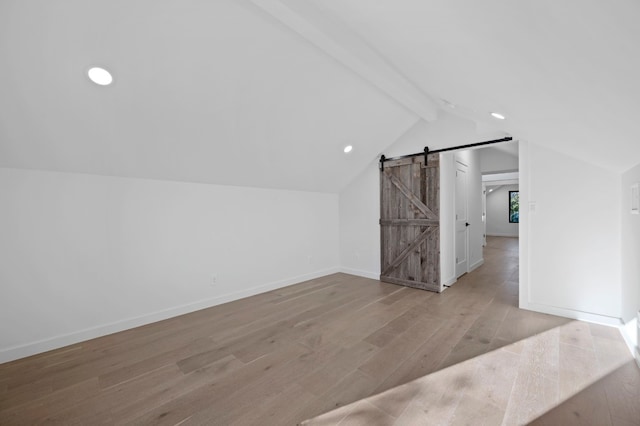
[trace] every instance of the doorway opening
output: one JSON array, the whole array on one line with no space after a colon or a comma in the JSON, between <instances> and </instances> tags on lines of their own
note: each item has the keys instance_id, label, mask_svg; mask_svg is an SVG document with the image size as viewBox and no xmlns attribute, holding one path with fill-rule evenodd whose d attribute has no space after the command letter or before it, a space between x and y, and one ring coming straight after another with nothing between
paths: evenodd
<instances>
[{"instance_id":1,"label":"doorway opening","mask_svg":"<svg viewBox=\"0 0 640 426\"><path fill-rule=\"evenodd\" d=\"M380 159L380 181L381 281L440 292L456 283L458 279L484 265L484 249L488 244L487 236L518 238L517 235L498 235L493 230L495 220L502 221L492 212L493 200L499 198L489 194L504 185L516 183L519 165L518 143L507 138L432 151L425 147L425 152L387 159L383 154ZM509 222L509 201L505 203L506 212L501 218ZM515 176L515 182L506 182L509 173Z\"/></svg>"},{"instance_id":2,"label":"doorway opening","mask_svg":"<svg viewBox=\"0 0 640 426\"><path fill-rule=\"evenodd\" d=\"M447 252L443 256L443 270L444 286L449 287L455 284L460 277L483 266L487 257L487 251L517 257L519 230L519 153L518 142L507 142L496 145L444 154L441 161L443 173L446 180L447 164L451 164L449 173L452 175L454 196L448 201L443 198L442 211L446 210L444 204L452 202L454 215L451 234L452 247L448 247L451 262L446 262ZM498 252L492 251L499 248ZM517 266L513 269L517 272Z\"/></svg>"}]
</instances>

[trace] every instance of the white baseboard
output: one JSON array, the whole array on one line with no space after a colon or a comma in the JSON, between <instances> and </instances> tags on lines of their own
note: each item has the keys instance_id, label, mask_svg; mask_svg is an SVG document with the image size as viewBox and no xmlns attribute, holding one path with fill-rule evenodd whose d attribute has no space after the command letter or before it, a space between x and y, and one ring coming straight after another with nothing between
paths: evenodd
<instances>
[{"instance_id":1,"label":"white baseboard","mask_svg":"<svg viewBox=\"0 0 640 426\"><path fill-rule=\"evenodd\" d=\"M620 318L613 317L579 311L539 304L530 303L526 306L520 306L520 308L543 313L555 315L578 320L604 325L617 328L620 332L631 353L636 359L640 368L640 359L638 353L638 346L637 338L633 337L636 332L637 323L635 318L625 325Z\"/></svg>"},{"instance_id":2,"label":"white baseboard","mask_svg":"<svg viewBox=\"0 0 640 426\"><path fill-rule=\"evenodd\" d=\"M480 260L469 266L469 268L468 272L472 272L473 271L484 264L484 259L480 259Z\"/></svg>"},{"instance_id":3,"label":"white baseboard","mask_svg":"<svg viewBox=\"0 0 640 426\"><path fill-rule=\"evenodd\" d=\"M335 267L260 285L239 291L162 310L131 318L48 338L33 342L0 350L0 364L70 345L159 321L247 297L273 290L308 280L340 272L342 268Z\"/></svg>"},{"instance_id":4,"label":"white baseboard","mask_svg":"<svg viewBox=\"0 0 640 426\"><path fill-rule=\"evenodd\" d=\"M626 323L619 326L619 329L632 355L637 359L638 343L637 318L633 318L633 319Z\"/></svg>"},{"instance_id":5,"label":"white baseboard","mask_svg":"<svg viewBox=\"0 0 640 426\"><path fill-rule=\"evenodd\" d=\"M352 275L368 278L372 279L379 280L380 274L378 273L367 271L350 268L346 267L342 267L341 272ZM457 282L457 277L453 276L446 279L442 280L442 285L446 286L450 286ZM485 262L483 259L479 265Z\"/></svg>"},{"instance_id":6,"label":"white baseboard","mask_svg":"<svg viewBox=\"0 0 640 426\"><path fill-rule=\"evenodd\" d=\"M445 286L450 286L457 282L457 278L454 276L453 276L446 279L442 280L442 285Z\"/></svg>"},{"instance_id":7,"label":"white baseboard","mask_svg":"<svg viewBox=\"0 0 640 426\"><path fill-rule=\"evenodd\" d=\"M529 302L526 306L521 305L520 308L523 309L574 319L604 325L615 327L619 327L621 322L620 318L585 312L563 308Z\"/></svg>"},{"instance_id":8,"label":"white baseboard","mask_svg":"<svg viewBox=\"0 0 640 426\"><path fill-rule=\"evenodd\" d=\"M373 272L367 271L351 268L346 267L342 267L341 266L340 271L341 272L352 275L368 278L372 279L379 280L380 276L380 273Z\"/></svg>"},{"instance_id":9,"label":"white baseboard","mask_svg":"<svg viewBox=\"0 0 640 426\"><path fill-rule=\"evenodd\" d=\"M498 237L513 237L518 238L519 236L519 234L518 233L512 234L514 233L487 233L486 235L487 237L491 236Z\"/></svg>"}]
</instances>

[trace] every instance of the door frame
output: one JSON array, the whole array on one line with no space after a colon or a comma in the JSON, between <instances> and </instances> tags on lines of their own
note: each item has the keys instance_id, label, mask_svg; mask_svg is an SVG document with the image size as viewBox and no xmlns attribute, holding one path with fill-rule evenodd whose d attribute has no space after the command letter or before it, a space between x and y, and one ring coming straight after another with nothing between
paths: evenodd
<instances>
[{"instance_id":1,"label":"door frame","mask_svg":"<svg viewBox=\"0 0 640 426\"><path fill-rule=\"evenodd\" d=\"M465 175L466 183L465 181L466 191L465 195L466 213L467 217L466 221L468 224L469 216L469 205L468 201L469 197L468 174L469 165L465 163L456 157L455 160L455 168L454 191L454 229L454 273L456 280L469 271L469 227L465 226L465 235L464 239L466 258L466 267L462 268L462 272L459 272L458 267L458 260L457 256L458 252L457 238L458 228L457 221L458 223L457 213L458 187L457 176L459 164L465 167Z\"/></svg>"},{"instance_id":2,"label":"door frame","mask_svg":"<svg viewBox=\"0 0 640 426\"><path fill-rule=\"evenodd\" d=\"M485 182L483 182L482 185L482 215L483 237L483 247L486 247L487 245L486 235L487 231L487 207L486 202L487 194L487 190Z\"/></svg>"}]
</instances>

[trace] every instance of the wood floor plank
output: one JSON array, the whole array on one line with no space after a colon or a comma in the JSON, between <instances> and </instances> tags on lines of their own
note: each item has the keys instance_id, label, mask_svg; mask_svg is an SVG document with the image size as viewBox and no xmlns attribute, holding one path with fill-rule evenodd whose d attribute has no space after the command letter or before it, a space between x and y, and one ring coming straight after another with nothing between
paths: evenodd
<instances>
[{"instance_id":1,"label":"wood floor plank","mask_svg":"<svg viewBox=\"0 0 640 426\"><path fill-rule=\"evenodd\" d=\"M559 354L559 361L560 365L559 369L560 379L560 397L564 399L569 397L587 386L597 378L599 369L595 350L591 349L586 349L571 345L560 343Z\"/></svg>"},{"instance_id":2,"label":"wood floor plank","mask_svg":"<svg viewBox=\"0 0 640 426\"><path fill-rule=\"evenodd\" d=\"M278 346L279 342L286 339L295 340L292 336L298 336L304 333L304 329L294 329L303 319L308 321L319 315L329 312L342 305L348 303L354 294L348 291L342 292L324 286L321 290L315 293L310 301L303 303L292 304L291 309L272 308L276 314L258 319L260 325L249 326L243 325L231 330L211 330L212 337L216 339L218 343L207 350L179 360L178 365L183 372L187 373L232 354L247 362L267 353L272 349Z\"/></svg>"},{"instance_id":3,"label":"wood floor plank","mask_svg":"<svg viewBox=\"0 0 640 426\"><path fill-rule=\"evenodd\" d=\"M364 340L380 347L383 347L400 334L413 326L417 323L425 324L429 328L428 320L433 318L427 313L423 304L419 304L409 309L404 313L388 323L365 338Z\"/></svg>"},{"instance_id":4,"label":"wood floor plank","mask_svg":"<svg viewBox=\"0 0 640 426\"><path fill-rule=\"evenodd\" d=\"M560 328L560 342L562 343L580 347L585 349L594 350L595 348L590 326L586 323L578 321L574 321Z\"/></svg>"},{"instance_id":5,"label":"wood floor plank","mask_svg":"<svg viewBox=\"0 0 640 426\"><path fill-rule=\"evenodd\" d=\"M250 386L230 392L223 397L215 401L210 401L207 407L193 414L189 419L189 423L198 424L210 424L215 423L226 424L234 421L234 419L253 409L257 401L269 401L285 392L296 379L312 369L318 363L322 363L327 359L331 358L335 352L333 348L325 348L315 351L304 350L305 352L274 369L264 370L259 377L255 377Z\"/></svg>"},{"instance_id":6,"label":"wood floor plank","mask_svg":"<svg viewBox=\"0 0 640 426\"><path fill-rule=\"evenodd\" d=\"M3 411L1 417L3 425L35 424L39 420L46 417L50 412L49 407L56 407L61 411L72 406L98 392L99 388L97 378L94 377L88 380L48 394L45 396L38 398L34 395L28 401L21 404L12 404L11 408Z\"/></svg>"},{"instance_id":7,"label":"wood floor plank","mask_svg":"<svg viewBox=\"0 0 640 426\"><path fill-rule=\"evenodd\" d=\"M380 350L365 362L364 362L357 368L381 383L394 372L397 367L401 365L432 336L438 331L442 324L440 320L429 318L425 316L423 321L416 324L404 333L400 335L389 344Z\"/></svg>"},{"instance_id":8,"label":"wood floor plank","mask_svg":"<svg viewBox=\"0 0 640 426\"><path fill-rule=\"evenodd\" d=\"M89 394L87 396L68 401L68 403L42 413L39 419L42 423L61 424L71 423L80 424L108 424L113 422L112 411L119 407L124 407L145 396L154 393L158 387L176 382L181 376L175 365L169 365L143 376L138 377L131 381L100 392Z\"/></svg>"},{"instance_id":9,"label":"wood floor plank","mask_svg":"<svg viewBox=\"0 0 640 426\"><path fill-rule=\"evenodd\" d=\"M468 315L461 317L460 321L445 320L432 336L428 339L408 358L403 362L376 388L376 392L381 392L428 374L438 369L438 366L443 362L477 317L473 315Z\"/></svg>"},{"instance_id":10,"label":"wood floor plank","mask_svg":"<svg viewBox=\"0 0 640 426\"><path fill-rule=\"evenodd\" d=\"M195 340L178 347L174 350L161 352L151 356L144 358L139 361L128 364L120 368L98 376L99 383L102 388L106 388L128 381L164 366L175 363L175 359L179 359L191 356L196 353L212 345L213 342L208 338L204 338Z\"/></svg>"},{"instance_id":11,"label":"wood floor plank","mask_svg":"<svg viewBox=\"0 0 640 426\"><path fill-rule=\"evenodd\" d=\"M640 423L640 375L637 374L638 368L633 361L628 361L612 373L600 381L604 388L610 412L614 417L628 421Z\"/></svg>"},{"instance_id":12,"label":"wood floor plank","mask_svg":"<svg viewBox=\"0 0 640 426\"><path fill-rule=\"evenodd\" d=\"M617 330L518 309L518 266L517 239L489 237L483 265L440 294L432 293L345 274L335 274L0 365L0 425L42 424L109 425L151 424L294 425L309 419L305 424L398 424L491 422L524 423L542 415L545 411L588 386L600 386L583 394L587 402L597 397L598 403L573 402L570 408L599 420L606 404L611 424L633 424L638 417L640 374ZM555 418L569 421L565 413L554 413Z\"/></svg>"},{"instance_id":13,"label":"wood floor plank","mask_svg":"<svg viewBox=\"0 0 640 426\"><path fill-rule=\"evenodd\" d=\"M395 422L395 418L386 413L375 406L366 401L362 401L354 406L353 410L338 424L341 426L366 426L378 424L383 424L390 425Z\"/></svg>"},{"instance_id":14,"label":"wood floor plank","mask_svg":"<svg viewBox=\"0 0 640 426\"><path fill-rule=\"evenodd\" d=\"M502 424L504 413L500 409L485 401L465 395L459 402L452 416L451 422L449 424L453 426L467 425L490 426Z\"/></svg>"},{"instance_id":15,"label":"wood floor plank","mask_svg":"<svg viewBox=\"0 0 640 426\"><path fill-rule=\"evenodd\" d=\"M225 376L217 380L213 380L187 393L174 398L167 402L157 406L147 407L148 411L140 410L137 417L123 421L119 424L144 424L175 425L191 417L196 413L209 409L213 404L234 394L238 394L244 389L253 385L256 380L260 379L264 380L264 376L272 377L282 371L291 360L310 352L301 346L292 346L286 350L263 357L234 372L234 374Z\"/></svg>"},{"instance_id":16,"label":"wood floor plank","mask_svg":"<svg viewBox=\"0 0 640 426\"><path fill-rule=\"evenodd\" d=\"M230 378L246 365L232 356L228 356L214 363L186 375L178 374L165 381L157 381L143 389L141 393L131 396L124 401L115 404L110 411L115 422L121 424L129 424L143 412L148 411L150 407L159 407L190 393L205 388L210 383Z\"/></svg>"},{"instance_id":17,"label":"wood floor plank","mask_svg":"<svg viewBox=\"0 0 640 426\"><path fill-rule=\"evenodd\" d=\"M318 396L322 396L328 389L358 367L361 363L365 362L379 350L376 346L363 341L355 344L347 348L341 347L335 354L332 359L316 368L308 374L296 381L306 390Z\"/></svg>"},{"instance_id":18,"label":"wood floor plank","mask_svg":"<svg viewBox=\"0 0 640 426\"><path fill-rule=\"evenodd\" d=\"M297 423L295 420L295 413L291 412L290 408L292 404L299 405L306 405L316 398L316 396L306 391L297 384L293 384L280 393L264 401L260 401L251 408L245 410L227 423L232 426L240 426L266 424L272 424L293 425Z\"/></svg>"},{"instance_id":19,"label":"wood floor plank","mask_svg":"<svg viewBox=\"0 0 640 426\"><path fill-rule=\"evenodd\" d=\"M591 425L608 426L612 425L611 418L604 389L597 387L587 387L586 389L563 403L561 409L555 409L548 412L529 424L536 426L575 425Z\"/></svg>"},{"instance_id":20,"label":"wood floor plank","mask_svg":"<svg viewBox=\"0 0 640 426\"><path fill-rule=\"evenodd\" d=\"M296 413L296 418L301 421L352 403L370 395L372 387L376 384L376 380L356 369L329 388L324 394L305 406Z\"/></svg>"}]
</instances>

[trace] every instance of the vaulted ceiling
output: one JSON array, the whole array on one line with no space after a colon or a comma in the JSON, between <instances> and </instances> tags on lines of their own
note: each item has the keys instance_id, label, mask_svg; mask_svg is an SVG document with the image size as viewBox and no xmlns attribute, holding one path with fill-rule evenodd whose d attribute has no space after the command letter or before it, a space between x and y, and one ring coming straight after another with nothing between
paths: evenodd
<instances>
[{"instance_id":1,"label":"vaulted ceiling","mask_svg":"<svg viewBox=\"0 0 640 426\"><path fill-rule=\"evenodd\" d=\"M640 162L640 82L640 57L635 53L640 39L640 3L633 0L583 0L520 2L497 0L478 2L467 0L400 0L377 2L361 0L223 0L211 1L95 0L3 0L0 4L0 166L146 178L332 192L339 191L399 137L419 122L434 123L443 108L482 127L494 128L620 172ZM89 81L85 72L94 65L107 67L114 74L114 85L100 88ZM492 110L504 113L508 118L500 123L488 115ZM355 149L346 156L341 149L352 144Z\"/></svg>"}]
</instances>

